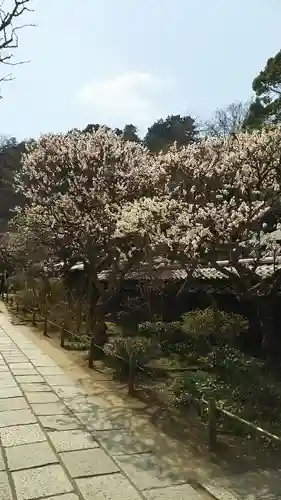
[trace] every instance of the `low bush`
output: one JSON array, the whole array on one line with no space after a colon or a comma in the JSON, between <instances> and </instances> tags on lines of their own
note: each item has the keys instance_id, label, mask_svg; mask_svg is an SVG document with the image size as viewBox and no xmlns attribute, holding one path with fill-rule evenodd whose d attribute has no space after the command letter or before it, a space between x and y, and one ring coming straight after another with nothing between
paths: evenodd
<instances>
[{"instance_id":1,"label":"low bush","mask_svg":"<svg viewBox=\"0 0 281 500\"><path fill-rule=\"evenodd\" d=\"M231 313L209 307L202 310L193 310L183 315L183 319L182 328L186 335L197 339L201 338L205 339L207 343L215 340L219 343L231 342L238 335L248 330L248 321L240 314Z\"/></svg>"},{"instance_id":2,"label":"low bush","mask_svg":"<svg viewBox=\"0 0 281 500\"><path fill-rule=\"evenodd\" d=\"M152 339L156 341L161 345L161 349L165 354L169 354L169 352L174 352L174 347L179 344L184 350L184 335L181 326L181 322L165 322L160 318L155 317L153 322L145 322L138 325L138 331L141 336Z\"/></svg>"},{"instance_id":3,"label":"low bush","mask_svg":"<svg viewBox=\"0 0 281 500\"><path fill-rule=\"evenodd\" d=\"M154 357L158 355L160 350L159 346L156 342L151 339L140 337L118 337L116 338L111 338L105 345L104 350L107 355L114 356L118 356L128 364L131 362L133 363L135 367L143 367Z\"/></svg>"},{"instance_id":4,"label":"low bush","mask_svg":"<svg viewBox=\"0 0 281 500\"><path fill-rule=\"evenodd\" d=\"M181 379L176 380L172 382L170 389L173 396L173 402L175 406L190 405L194 399L198 400L205 396L206 398L213 391L215 384L213 377L209 373L202 371L198 371L194 372L189 372L183 375Z\"/></svg>"},{"instance_id":5,"label":"low bush","mask_svg":"<svg viewBox=\"0 0 281 500\"><path fill-rule=\"evenodd\" d=\"M17 293L17 300L21 307L26 310L31 309L29 310L36 309L37 309L38 305L38 303L34 294L34 291L30 288L27 287L22 289Z\"/></svg>"}]
</instances>

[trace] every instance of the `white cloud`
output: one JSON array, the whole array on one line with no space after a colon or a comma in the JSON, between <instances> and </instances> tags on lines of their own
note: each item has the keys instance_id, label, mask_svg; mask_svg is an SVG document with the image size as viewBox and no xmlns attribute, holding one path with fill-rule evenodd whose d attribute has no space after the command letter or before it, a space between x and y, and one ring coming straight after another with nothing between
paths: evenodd
<instances>
[{"instance_id":1,"label":"white cloud","mask_svg":"<svg viewBox=\"0 0 281 500\"><path fill-rule=\"evenodd\" d=\"M135 123L141 127L146 126L153 120L159 117L159 110L157 104L157 99L159 92L169 85L170 82L161 80L148 73L136 72L128 72L123 74L99 81L95 81L83 87L78 94L79 102L95 110L97 116L103 118L103 122L114 124L115 127L127 123Z\"/></svg>"}]
</instances>

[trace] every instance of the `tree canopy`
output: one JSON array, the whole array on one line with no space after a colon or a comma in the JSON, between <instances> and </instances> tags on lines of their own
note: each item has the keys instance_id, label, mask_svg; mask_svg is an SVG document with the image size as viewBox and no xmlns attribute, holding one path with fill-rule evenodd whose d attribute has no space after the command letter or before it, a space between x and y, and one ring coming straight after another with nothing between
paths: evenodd
<instances>
[{"instance_id":1,"label":"tree canopy","mask_svg":"<svg viewBox=\"0 0 281 500\"><path fill-rule=\"evenodd\" d=\"M76 131L69 133L43 136L29 147L24 158L23 166L17 177L17 187L26 200L24 208L18 212L16 220L18 232L24 234L25 241L36 241L36 247L49 247L49 261L64 261L67 269L76 261L83 261L90 282L93 295L92 306L95 310L95 316L100 315L107 301L117 293L128 270L143 259L145 249L140 245L127 245L126 238L119 239L115 229L121 214L123 205L127 202L156 195L161 187L161 169L156 168L155 158L140 144L130 141L125 141L112 131L100 127L87 133ZM98 276L101 271L109 272L109 284L106 292L100 284Z\"/></svg>"},{"instance_id":2,"label":"tree canopy","mask_svg":"<svg viewBox=\"0 0 281 500\"><path fill-rule=\"evenodd\" d=\"M280 129L274 127L217 138L207 138L178 148L177 144L158 154L150 154L142 144L125 140L110 130L100 127L87 133L76 131L66 134L46 135L28 146L22 169L17 176L17 186L27 202L17 215L18 231L29 244L33 241L35 246L49 249L48 256L53 261L63 260L69 268L73 262L81 261L93 286L95 315L99 315L107 301L117 294L128 271L154 262L159 258L176 265L193 274L199 267L210 266L222 276L227 277L237 297L270 296L281 284L281 275L279 266L269 275L261 275L259 270L264 258L270 257L276 265L281 256L281 246L266 236L265 219L279 203L281 194ZM101 272L107 273L108 286L105 291L100 284L99 277ZM279 228L279 218L277 217L271 229Z\"/></svg>"},{"instance_id":3,"label":"tree canopy","mask_svg":"<svg viewBox=\"0 0 281 500\"><path fill-rule=\"evenodd\" d=\"M159 168L165 169L162 178L165 186L160 197L137 199L124 205L122 216L118 222L119 237L130 234L132 240L142 238L143 245L147 244L152 258L156 256L169 259L170 263L176 263L192 276L199 267L210 267L221 276L225 276L237 297L250 300L274 294L281 284L281 272L278 264L281 253L281 246L265 234L264 218L280 200L281 192L281 171L280 152L281 130L277 127L249 133L242 133L224 138L209 138L179 149L173 147L167 152L158 156ZM271 257L272 271L267 274L260 273L260 266L266 257ZM271 331L267 327L265 334Z\"/></svg>"},{"instance_id":4,"label":"tree canopy","mask_svg":"<svg viewBox=\"0 0 281 500\"><path fill-rule=\"evenodd\" d=\"M270 123L279 123L281 120L281 50L273 57L269 58L264 69L254 78L252 85L253 90L255 93L255 99L250 108L249 117L245 124L251 128L260 128L263 124Z\"/></svg>"},{"instance_id":5,"label":"tree canopy","mask_svg":"<svg viewBox=\"0 0 281 500\"><path fill-rule=\"evenodd\" d=\"M144 139L144 143L149 150L156 153L162 150L165 151L175 142L177 142L178 146L183 146L194 142L197 138L198 131L195 119L189 116L171 115L164 119L160 119L154 123L151 127L150 126Z\"/></svg>"},{"instance_id":6,"label":"tree canopy","mask_svg":"<svg viewBox=\"0 0 281 500\"><path fill-rule=\"evenodd\" d=\"M12 210L15 206L23 203L23 197L15 192L14 181L15 176L20 170L22 154L25 152L25 145L23 142L18 144L16 138L7 138L3 137L0 142L0 194L1 198L0 213L0 231L2 232L6 230L8 221L12 218Z\"/></svg>"}]
</instances>

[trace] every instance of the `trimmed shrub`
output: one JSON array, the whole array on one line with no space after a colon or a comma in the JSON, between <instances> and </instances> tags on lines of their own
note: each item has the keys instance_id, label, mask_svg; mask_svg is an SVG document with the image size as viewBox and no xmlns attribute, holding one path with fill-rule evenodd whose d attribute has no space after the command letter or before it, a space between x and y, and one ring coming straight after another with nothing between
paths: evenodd
<instances>
[{"instance_id":1,"label":"trimmed shrub","mask_svg":"<svg viewBox=\"0 0 281 500\"><path fill-rule=\"evenodd\" d=\"M183 317L182 329L188 336L197 337L202 337L208 340L214 339L220 343L224 343L226 341L231 341L238 335L248 330L248 322L242 315L214 309L210 307L203 310L194 310L184 314Z\"/></svg>"},{"instance_id":2,"label":"trimmed shrub","mask_svg":"<svg viewBox=\"0 0 281 500\"><path fill-rule=\"evenodd\" d=\"M180 344L183 349L184 345L185 336L182 330L180 322L165 322L160 318L155 317L155 321L151 322L145 322L138 325L138 330L140 335L147 338L153 339L159 343L162 351L166 354L170 352L174 352L176 346Z\"/></svg>"},{"instance_id":3,"label":"trimmed shrub","mask_svg":"<svg viewBox=\"0 0 281 500\"><path fill-rule=\"evenodd\" d=\"M211 395L214 395L216 386L216 377L206 372L198 370L199 371L189 372L183 375L181 379L174 380L170 387L171 399L172 404L176 406L189 406L194 403L194 400L199 400L203 397L207 398Z\"/></svg>"},{"instance_id":4,"label":"trimmed shrub","mask_svg":"<svg viewBox=\"0 0 281 500\"><path fill-rule=\"evenodd\" d=\"M147 338L139 337L118 337L116 338L111 338L105 345L104 349L105 353L111 356L118 356L127 362L133 362L136 367L143 367L155 356L159 353L159 346L152 340Z\"/></svg>"}]
</instances>

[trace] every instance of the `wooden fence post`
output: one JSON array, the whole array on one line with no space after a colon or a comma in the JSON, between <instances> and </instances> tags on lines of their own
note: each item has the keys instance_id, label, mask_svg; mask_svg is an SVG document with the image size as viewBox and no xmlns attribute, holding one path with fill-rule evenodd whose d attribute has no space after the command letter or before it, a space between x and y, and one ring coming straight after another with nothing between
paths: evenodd
<instances>
[{"instance_id":1,"label":"wooden fence post","mask_svg":"<svg viewBox=\"0 0 281 500\"><path fill-rule=\"evenodd\" d=\"M47 336L47 314L45 314L44 319L44 326L43 335L46 336Z\"/></svg>"},{"instance_id":2,"label":"wooden fence post","mask_svg":"<svg viewBox=\"0 0 281 500\"><path fill-rule=\"evenodd\" d=\"M62 325L60 332L60 346L63 348L65 348L65 333L66 333L64 328Z\"/></svg>"},{"instance_id":3,"label":"wooden fence post","mask_svg":"<svg viewBox=\"0 0 281 500\"><path fill-rule=\"evenodd\" d=\"M216 419L217 415L216 402L214 398L210 398L208 401L208 443L209 451L211 452L215 451L217 443L217 432Z\"/></svg>"},{"instance_id":4,"label":"wooden fence post","mask_svg":"<svg viewBox=\"0 0 281 500\"><path fill-rule=\"evenodd\" d=\"M32 316L32 326L36 326L36 311L33 311Z\"/></svg>"},{"instance_id":5,"label":"wooden fence post","mask_svg":"<svg viewBox=\"0 0 281 500\"><path fill-rule=\"evenodd\" d=\"M135 382L136 368L133 356L130 356L129 361L129 370L128 389L128 394L132 396L135 392Z\"/></svg>"}]
</instances>

